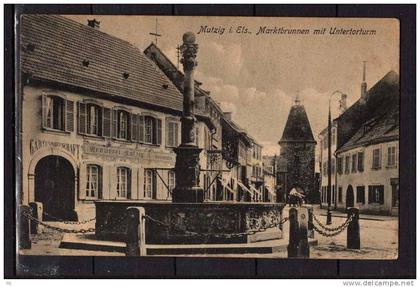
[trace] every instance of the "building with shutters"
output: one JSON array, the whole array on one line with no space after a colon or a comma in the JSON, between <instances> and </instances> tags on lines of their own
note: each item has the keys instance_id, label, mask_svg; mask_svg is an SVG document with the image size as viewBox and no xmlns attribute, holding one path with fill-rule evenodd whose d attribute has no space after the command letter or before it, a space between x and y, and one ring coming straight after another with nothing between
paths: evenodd
<instances>
[{"instance_id":1,"label":"building with shutters","mask_svg":"<svg viewBox=\"0 0 420 287\"><path fill-rule=\"evenodd\" d=\"M367 92L362 82L362 93L358 101L336 119L337 125L337 138L336 163L337 186L335 198L337 208L343 210L347 207L355 206L359 208L362 213L393 215L398 215L399 199L399 75L391 70Z\"/></svg>"}]
</instances>

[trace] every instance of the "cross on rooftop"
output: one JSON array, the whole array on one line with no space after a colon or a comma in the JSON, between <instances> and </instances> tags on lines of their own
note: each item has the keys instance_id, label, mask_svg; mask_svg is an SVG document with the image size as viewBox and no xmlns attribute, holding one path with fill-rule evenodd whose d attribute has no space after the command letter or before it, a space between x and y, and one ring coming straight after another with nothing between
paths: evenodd
<instances>
[{"instance_id":1,"label":"cross on rooftop","mask_svg":"<svg viewBox=\"0 0 420 287\"><path fill-rule=\"evenodd\" d=\"M156 17L155 33L149 33L149 35L155 36L155 44L157 47L158 37L159 37L163 36L162 35L158 33L158 20Z\"/></svg>"}]
</instances>

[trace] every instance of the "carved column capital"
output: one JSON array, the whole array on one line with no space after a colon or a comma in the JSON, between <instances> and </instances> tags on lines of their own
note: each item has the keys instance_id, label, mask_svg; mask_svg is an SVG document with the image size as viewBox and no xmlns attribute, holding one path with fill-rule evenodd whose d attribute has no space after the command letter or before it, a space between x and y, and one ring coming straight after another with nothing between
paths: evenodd
<instances>
[{"instance_id":1,"label":"carved column capital","mask_svg":"<svg viewBox=\"0 0 420 287\"><path fill-rule=\"evenodd\" d=\"M180 48L182 55L181 63L183 64L184 70L185 71L191 71L197 66L197 62L195 59L197 55L198 48L198 44L195 43L195 37L194 33L190 32L186 32L183 36L183 43Z\"/></svg>"}]
</instances>

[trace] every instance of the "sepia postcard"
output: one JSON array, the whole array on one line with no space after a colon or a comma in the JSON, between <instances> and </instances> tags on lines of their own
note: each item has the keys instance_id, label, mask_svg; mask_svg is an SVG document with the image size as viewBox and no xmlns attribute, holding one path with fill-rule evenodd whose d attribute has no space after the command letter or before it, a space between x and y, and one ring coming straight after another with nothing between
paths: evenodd
<instances>
[{"instance_id":1,"label":"sepia postcard","mask_svg":"<svg viewBox=\"0 0 420 287\"><path fill-rule=\"evenodd\" d=\"M18 186L17 195L17 254L39 256L174 256L256 258L364 259L398 259L400 99L400 22L395 18L325 18L73 15L21 14L16 27L17 126L19 133L17 145Z\"/></svg>"}]
</instances>

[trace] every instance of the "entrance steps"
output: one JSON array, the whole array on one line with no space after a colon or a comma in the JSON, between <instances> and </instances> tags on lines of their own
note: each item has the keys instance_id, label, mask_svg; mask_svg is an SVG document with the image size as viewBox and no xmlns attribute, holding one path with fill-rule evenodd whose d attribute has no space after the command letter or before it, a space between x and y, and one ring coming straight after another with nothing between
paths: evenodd
<instances>
[{"instance_id":1,"label":"entrance steps","mask_svg":"<svg viewBox=\"0 0 420 287\"><path fill-rule=\"evenodd\" d=\"M286 239L275 239L271 240L247 243L223 244L158 244L150 244L146 245L146 249L147 255L153 255L157 256L161 255L189 255L212 254L268 254L282 252L287 250L288 240ZM96 251L103 251L125 253L125 248L126 244L123 242L96 240L94 234L65 234L60 244L60 248L74 249ZM318 241L315 239L309 239L309 244L312 246L317 245Z\"/></svg>"}]
</instances>

